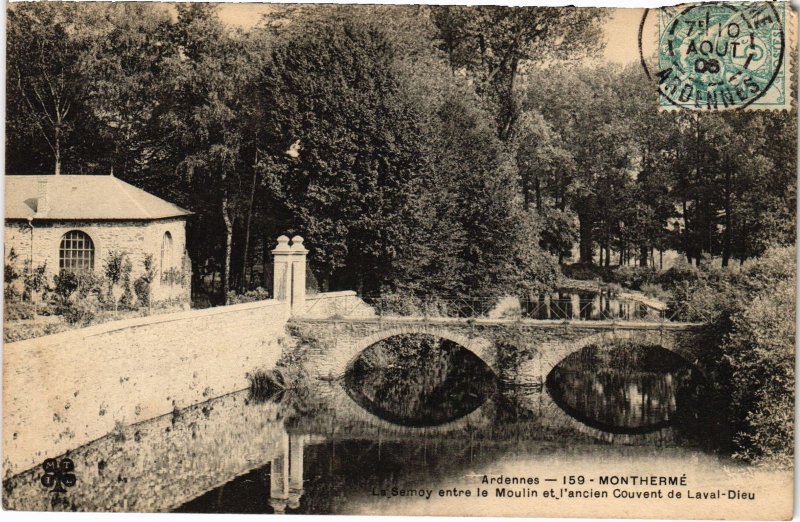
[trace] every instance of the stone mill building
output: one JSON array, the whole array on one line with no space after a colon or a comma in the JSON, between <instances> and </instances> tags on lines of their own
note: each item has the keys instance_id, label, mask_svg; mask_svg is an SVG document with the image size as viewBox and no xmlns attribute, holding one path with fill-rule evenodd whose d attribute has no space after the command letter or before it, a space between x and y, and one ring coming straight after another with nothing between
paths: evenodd
<instances>
[{"instance_id":1,"label":"stone mill building","mask_svg":"<svg viewBox=\"0 0 800 522\"><path fill-rule=\"evenodd\" d=\"M186 220L190 212L110 175L62 175L28 176L6 175L5 180L5 231L4 246L6 263L13 249L20 267L28 259L34 268L45 264L49 282L59 272L103 271L110 252L124 252L132 264L131 281L145 272L145 258L152 255L153 278L151 299L155 302L167 300L187 301L190 293L189 272L191 268L186 251Z\"/></svg>"}]
</instances>

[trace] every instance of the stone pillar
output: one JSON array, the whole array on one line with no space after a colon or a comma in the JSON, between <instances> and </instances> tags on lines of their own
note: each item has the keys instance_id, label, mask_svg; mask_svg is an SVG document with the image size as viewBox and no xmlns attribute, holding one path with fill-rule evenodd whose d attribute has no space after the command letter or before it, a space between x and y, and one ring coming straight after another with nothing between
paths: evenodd
<instances>
[{"instance_id":1,"label":"stone pillar","mask_svg":"<svg viewBox=\"0 0 800 522\"><path fill-rule=\"evenodd\" d=\"M290 247L288 236L282 235L277 239L278 245L272 250L274 267L273 290L273 299L280 301L287 301L293 313L304 310L306 290L305 286L306 262L308 252L303 245L303 238L299 236L294 236Z\"/></svg>"},{"instance_id":2,"label":"stone pillar","mask_svg":"<svg viewBox=\"0 0 800 522\"><path fill-rule=\"evenodd\" d=\"M303 243L304 239L301 236L297 235L292 238L291 250L292 254L292 280L291 303L292 311L297 311L301 312L305 309L306 286L306 266L308 250L304 247Z\"/></svg>"},{"instance_id":3,"label":"stone pillar","mask_svg":"<svg viewBox=\"0 0 800 522\"><path fill-rule=\"evenodd\" d=\"M291 288L291 260L292 254L289 245L289 237L282 235L277 238L278 245L272 250L274 271L273 280L273 299L280 301L284 301L288 299Z\"/></svg>"}]
</instances>

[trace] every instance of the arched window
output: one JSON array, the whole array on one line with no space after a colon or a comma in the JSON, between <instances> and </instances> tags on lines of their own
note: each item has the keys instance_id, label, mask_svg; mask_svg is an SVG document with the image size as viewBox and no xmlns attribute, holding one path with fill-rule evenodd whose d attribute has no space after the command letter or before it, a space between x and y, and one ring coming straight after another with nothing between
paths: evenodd
<instances>
[{"instance_id":1,"label":"arched window","mask_svg":"<svg viewBox=\"0 0 800 522\"><path fill-rule=\"evenodd\" d=\"M163 236L161 250L161 272L162 274L169 269L173 268L172 263L172 238L170 232L166 231Z\"/></svg>"},{"instance_id":2,"label":"arched window","mask_svg":"<svg viewBox=\"0 0 800 522\"><path fill-rule=\"evenodd\" d=\"M61 239L59 253L59 269L63 272L71 272L75 273L94 270L94 246L90 237L82 231L74 230L66 233Z\"/></svg>"}]
</instances>

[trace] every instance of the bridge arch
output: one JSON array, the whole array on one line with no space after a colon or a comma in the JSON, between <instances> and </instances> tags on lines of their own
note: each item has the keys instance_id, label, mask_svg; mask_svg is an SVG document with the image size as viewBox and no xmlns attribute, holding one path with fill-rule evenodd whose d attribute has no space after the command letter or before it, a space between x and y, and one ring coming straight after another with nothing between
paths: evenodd
<instances>
[{"instance_id":1,"label":"bridge arch","mask_svg":"<svg viewBox=\"0 0 800 522\"><path fill-rule=\"evenodd\" d=\"M705 373L703 368L699 365L696 357L689 347L682 343L673 335L665 335L659 330L622 329L601 332L574 340L566 342L549 343L546 349L539 349L540 357L540 374L543 382L555 366L568 356L588 346L595 345L602 346L616 340L629 340L645 345L657 346L674 353L696 367L701 373Z\"/></svg>"},{"instance_id":2,"label":"bridge arch","mask_svg":"<svg viewBox=\"0 0 800 522\"><path fill-rule=\"evenodd\" d=\"M467 321L458 319L370 318L369 319L317 320L302 319L293 321L291 333L300 340L292 349L300 349L308 374L325 380L343 377L348 367L364 349L382 340L402 334L425 334L449 340L472 352L499 376L517 384L541 384L552 369L568 355L592 344L604 345L616 339L630 339L638 343L659 346L679 355L703 371L696 355L703 349L703 325L691 324L664 324L637 322L627 324L581 321L570 322L534 321ZM506 349L525 356L518 357L511 367L499 368L499 360L505 360Z\"/></svg>"},{"instance_id":3,"label":"bridge arch","mask_svg":"<svg viewBox=\"0 0 800 522\"><path fill-rule=\"evenodd\" d=\"M440 326L424 324L411 324L400 326L396 326L385 330L381 330L337 348L341 349L339 364L332 368L332 375L336 377L343 375L365 349L383 340L400 335L427 335L451 341L471 352L496 373L497 369L495 365L494 346L490 340L477 337L469 337Z\"/></svg>"}]
</instances>

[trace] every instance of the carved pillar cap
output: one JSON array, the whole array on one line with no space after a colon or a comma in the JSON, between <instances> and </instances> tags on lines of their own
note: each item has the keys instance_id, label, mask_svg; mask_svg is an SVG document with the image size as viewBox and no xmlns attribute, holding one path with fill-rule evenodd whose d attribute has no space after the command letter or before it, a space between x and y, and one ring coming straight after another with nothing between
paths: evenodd
<instances>
[{"instance_id":1,"label":"carved pillar cap","mask_svg":"<svg viewBox=\"0 0 800 522\"><path fill-rule=\"evenodd\" d=\"M286 235L282 235L277 238L278 245L272 251L273 254L277 253L290 252L291 250L289 243L289 239Z\"/></svg>"},{"instance_id":2,"label":"carved pillar cap","mask_svg":"<svg viewBox=\"0 0 800 522\"><path fill-rule=\"evenodd\" d=\"M301 236L297 235L292 238L292 242L291 249L294 252L306 253L309 251L305 249L303 244L304 240Z\"/></svg>"}]
</instances>

